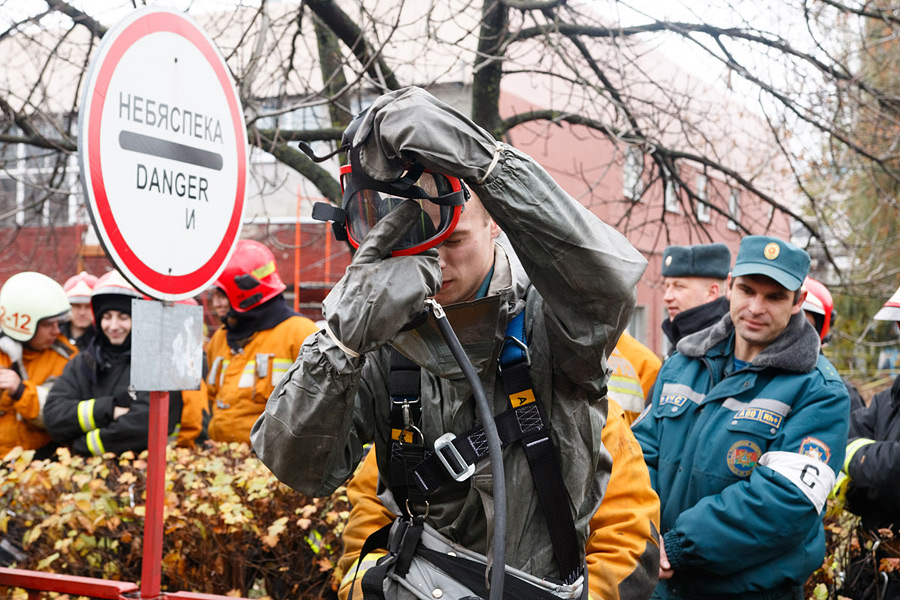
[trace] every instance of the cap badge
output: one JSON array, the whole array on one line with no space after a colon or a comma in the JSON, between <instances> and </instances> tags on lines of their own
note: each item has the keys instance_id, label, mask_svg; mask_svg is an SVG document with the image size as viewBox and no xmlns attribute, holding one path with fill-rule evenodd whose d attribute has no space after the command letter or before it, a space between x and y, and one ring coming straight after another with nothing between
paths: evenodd
<instances>
[{"instance_id":1,"label":"cap badge","mask_svg":"<svg viewBox=\"0 0 900 600\"><path fill-rule=\"evenodd\" d=\"M771 242L766 245L763 252L766 259L771 260L775 260L779 256L780 252L780 246L775 242Z\"/></svg>"},{"instance_id":2,"label":"cap badge","mask_svg":"<svg viewBox=\"0 0 900 600\"><path fill-rule=\"evenodd\" d=\"M673 260L671 255L669 256L667 256L665 260L665 266L670 266Z\"/></svg>"}]
</instances>

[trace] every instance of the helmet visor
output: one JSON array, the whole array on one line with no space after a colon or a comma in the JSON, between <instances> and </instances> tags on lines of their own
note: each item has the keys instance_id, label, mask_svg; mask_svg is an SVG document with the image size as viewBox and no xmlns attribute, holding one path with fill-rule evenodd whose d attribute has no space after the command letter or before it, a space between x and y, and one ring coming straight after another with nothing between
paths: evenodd
<instances>
[{"instance_id":1,"label":"helmet visor","mask_svg":"<svg viewBox=\"0 0 900 600\"><path fill-rule=\"evenodd\" d=\"M353 247L358 247L361 242L377 223L403 202L415 202L419 208L418 216L415 222L393 249L392 255L403 255L416 254L440 244L448 237L457 224L462 208L462 204L439 204L427 199L415 199L400 197L369 189L360 189L347 198L343 207L346 214L346 229L348 238ZM431 197L436 198L460 191L461 187L458 180L434 173L424 172L414 184ZM349 173L342 173L342 186Z\"/></svg>"}]
</instances>

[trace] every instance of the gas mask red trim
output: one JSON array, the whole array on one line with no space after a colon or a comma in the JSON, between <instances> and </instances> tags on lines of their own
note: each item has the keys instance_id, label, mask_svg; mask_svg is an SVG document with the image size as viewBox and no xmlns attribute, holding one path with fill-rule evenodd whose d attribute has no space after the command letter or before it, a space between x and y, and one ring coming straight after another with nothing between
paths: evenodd
<instances>
[{"instance_id":1,"label":"gas mask red trim","mask_svg":"<svg viewBox=\"0 0 900 600\"><path fill-rule=\"evenodd\" d=\"M403 202L415 202L419 204L420 214L407 233L392 250L391 256L414 255L438 246L450 236L458 223L460 215L469 196L469 192L458 178L431 172L414 163L401 178L393 182L381 182L373 179L347 165L341 167L341 183L343 195L342 208L338 208L326 203L316 203L312 215L314 219L331 222L336 239L347 241L355 250L378 221Z\"/></svg>"}]
</instances>

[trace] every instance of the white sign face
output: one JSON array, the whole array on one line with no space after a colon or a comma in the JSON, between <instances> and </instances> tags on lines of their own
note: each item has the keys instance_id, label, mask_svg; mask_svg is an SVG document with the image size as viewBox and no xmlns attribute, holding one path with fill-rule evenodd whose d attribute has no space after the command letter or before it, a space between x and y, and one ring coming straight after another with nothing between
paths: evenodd
<instances>
[{"instance_id":1,"label":"white sign face","mask_svg":"<svg viewBox=\"0 0 900 600\"><path fill-rule=\"evenodd\" d=\"M217 49L193 21L178 12L157 8L145 8L135 12L106 34L91 68L79 119L79 158L89 208L98 236L119 271L140 290L154 298L173 301L197 295L215 281L232 253L241 231L247 166L246 131L240 102L226 64Z\"/></svg>"}]
</instances>

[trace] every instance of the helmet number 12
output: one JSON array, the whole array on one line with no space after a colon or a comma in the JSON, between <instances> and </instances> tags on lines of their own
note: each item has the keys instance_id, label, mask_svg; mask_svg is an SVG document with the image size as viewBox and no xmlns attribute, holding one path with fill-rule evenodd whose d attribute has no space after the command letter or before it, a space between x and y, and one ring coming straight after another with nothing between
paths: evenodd
<instances>
[{"instance_id":1,"label":"helmet number 12","mask_svg":"<svg viewBox=\"0 0 900 600\"><path fill-rule=\"evenodd\" d=\"M31 323L32 317L28 314L21 314L17 312L11 314L7 316L5 309L0 306L0 321L6 322L8 326L15 329L26 330Z\"/></svg>"}]
</instances>

